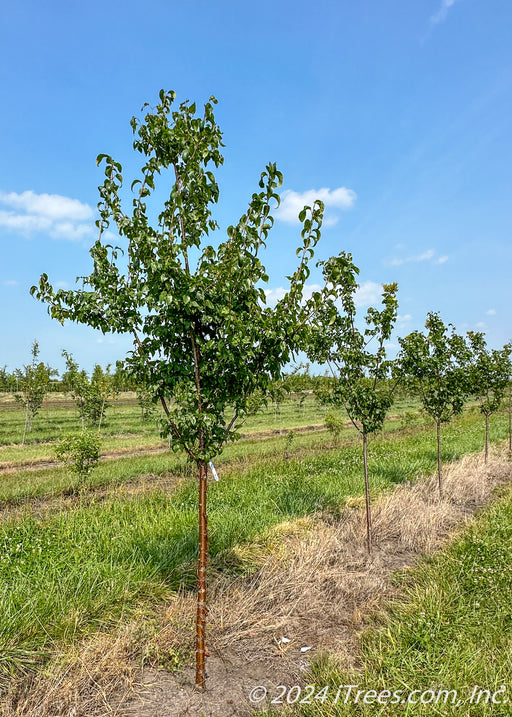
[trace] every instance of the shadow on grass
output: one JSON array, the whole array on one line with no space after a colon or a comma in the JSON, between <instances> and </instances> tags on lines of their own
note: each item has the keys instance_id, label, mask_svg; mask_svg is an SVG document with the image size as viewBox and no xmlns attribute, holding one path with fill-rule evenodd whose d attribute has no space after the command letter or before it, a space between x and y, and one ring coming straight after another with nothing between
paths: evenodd
<instances>
[{"instance_id":1,"label":"shadow on grass","mask_svg":"<svg viewBox=\"0 0 512 717\"><path fill-rule=\"evenodd\" d=\"M279 475L274 482L268 479L252 480L242 483L238 480L224 480L222 485L210 484L208 517L210 537L209 552L211 565L217 570L225 570L231 574L246 572L249 563L238 558L233 551L234 546L249 543L266 530L284 521L290 521L320 511L338 512L344 491L329 489L292 475L285 480ZM162 581L172 589L191 589L195 587L195 575L198 547L198 536L195 495L196 487L195 481L191 481L169 501L168 510L161 511L163 519L160 524L128 530L131 534L122 547L109 555L109 559L119 564L142 564L149 578Z\"/></svg>"}]
</instances>

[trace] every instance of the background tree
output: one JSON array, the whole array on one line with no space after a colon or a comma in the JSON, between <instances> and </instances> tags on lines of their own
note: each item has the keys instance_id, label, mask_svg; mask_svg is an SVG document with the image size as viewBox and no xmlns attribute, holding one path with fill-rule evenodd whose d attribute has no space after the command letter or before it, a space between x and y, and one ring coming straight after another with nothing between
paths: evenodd
<instances>
[{"instance_id":1,"label":"background tree","mask_svg":"<svg viewBox=\"0 0 512 717\"><path fill-rule=\"evenodd\" d=\"M108 364L105 370L97 363L92 372L89 388L89 394L86 407L86 413L91 424L98 427L98 433L100 432L102 423L107 408L111 406L111 402L119 393L114 376L111 372L111 368Z\"/></svg>"},{"instance_id":2,"label":"background tree","mask_svg":"<svg viewBox=\"0 0 512 717\"><path fill-rule=\"evenodd\" d=\"M90 382L86 371L80 368L78 364L70 353L63 349L62 354L66 362L66 370L62 376L62 383L64 391L70 393L77 407L81 422L83 432L85 429L85 424L88 413L88 402L90 398Z\"/></svg>"},{"instance_id":3,"label":"background tree","mask_svg":"<svg viewBox=\"0 0 512 717\"><path fill-rule=\"evenodd\" d=\"M18 389L18 378L15 373L9 373L5 364L4 366L0 368L0 391L5 392L16 392Z\"/></svg>"},{"instance_id":4,"label":"background tree","mask_svg":"<svg viewBox=\"0 0 512 717\"><path fill-rule=\"evenodd\" d=\"M467 366L469 358L468 349L464 339L456 334L453 326L447 328L437 313L432 312L427 315L424 334L416 331L399 340L401 348L396 365L398 376L411 391L420 397L425 411L436 423L437 437L437 452L439 493L441 497L443 493L441 448L441 424L450 422L453 416L462 412L468 392L468 381Z\"/></svg>"},{"instance_id":5,"label":"background tree","mask_svg":"<svg viewBox=\"0 0 512 717\"><path fill-rule=\"evenodd\" d=\"M469 377L470 383L469 390L479 403L481 413L485 416L485 463L488 463L489 443L489 419L492 414L499 410L502 404L510 378L511 368L510 358L512 347L509 343L500 350L488 350L483 333L470 331L467 335L471 354L471 362L469 370Z\"/></svg>"},{"instance_id":6,"label":"background tree","mask_svg":"<svg viewBox=\"0 0 512 717\"><path fill-rule=\"evenodd\" d=\"M308 354L310 358L329 365L334 379L334 386L324 394L324 402L344 407L353 425L362 437L367 529L367 550L371 553L372 545L370 491L367 456L367 440L369 435L382 429L386 415L392 403L392 391L389 383L382 380L389 376L391 363L386 359L385 342L390 338L397 315L397 283L383 286L382 309L369 308L365 317L365 329L358 328L354 296L358 286L356 278L360 270L353 264L351 255L343 252L336 256L323 263L323 272L326 284L330 289L329 299L325 301L313 324Z\"/></svg>"},{"instance_id":7,"label":"background tree","mask_svg":"<svg viewBox=\"0 0 512 717\"><path fill-rule=\"evenodd\" d=\"M300 341L306 319L305 312L313 310L321 298L318 292L305 307L301 305L303 286L309 274L308 264L320 235L322 208L320 202L300 212L303 225L298 269L290 276L290 289L274 308L266 306L262 283L269 281L260 256L273 223L270 206L280 200L276 192L283 178L274 164L268 164L247 211L235 226L227 228L227 238L215 247L204 239L219 226L212 217L212 205L218 201L219 191L212 169L223 163L221 133L214 119L214 98L205 104L202 115L196 114L196 105L185 102L172 112L175 93L161 91L158 106L148 111L142 123L134 117L131 123L135 136L133 147L143 158L142 176L130 185L135 192L129 213L125 213L120 194L123 181L121 164L104 154L97 159L105 164L105 180L100 189L99 238L90 251L95 266L80 290L54 290L45 274L31 292L49 304L49 314L62 322L69 318L107 332L132 333L135 345L127 363L138 383L147 386L160 401L166 417L161 427L174 449L183 449L197 466L199 489L199 545L196 635L196 683L205 686L206 575L208 542L206 501L208 462L221 452L226 442L234 439L251 403L251 395L259 390L264 396ZM158 216L149 202L159 177L170 191ZM104 232L113 221L124 248L102 243Z\"/></svg>"},{"instance_id":8,"label":"background tree","mask_svg":"<svg viewBox=\"0 0 512 717\"><path fill-rule=\"evenodd\" d=\"M42 362L38 362L39 352L40 354L38 342L34 340L31 350L32 359L31 363L25 366L22 370L18 369L15 371L17 382L17 391L14 395L15 401L24 407L25 411L25 419L22 443L23 445L25 442L27 431L31 431L33 420L41 407L48 391L51 377L57 374L56 370L51 368Z\"/></svg>"},{"instance_id":9,"label":"background tree","mask_svg":"<svg viewBox=\"0 0 512 717\"><path fill-rule=\"evenodd\" d=\"M74 493L81 489L88 477L99 461L100 453L100 441L99 437L86 431L80 433L67 435L60 440L55 449L55 453L58 459L62 461L70 467L72 473L75 477L73 488Z\"/></svg>"},{"instance_id":10,"label":"background tree","mask_svg":"<svg viewBox=\"0 0 512 717\"><path fill-rule=\"evenodd\" d=\"M153 395L150 389L143 385L141 385L136 388L137 402L141 409L141 418L143 422L149 421L156 416L156 403L157 399Z\"/></svg>"}]
</instances>

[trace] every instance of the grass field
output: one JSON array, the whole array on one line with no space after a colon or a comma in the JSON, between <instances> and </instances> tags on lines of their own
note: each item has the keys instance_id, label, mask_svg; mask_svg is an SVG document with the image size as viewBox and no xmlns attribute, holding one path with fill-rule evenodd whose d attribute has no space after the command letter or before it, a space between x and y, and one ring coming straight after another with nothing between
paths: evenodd
<instances>
[{"instance_id":1,"label":"grass field","mask_svg":"<svg viewBox=\"0 0 512 717\"><path fill-rule=\"evenodd\" d=\"M0 449L0 461L11 466L0 474L0 508L4 513L0 529L0 674L7 678L43 664L56 649L94 631L110 629L140 610L148 614L181 587L194 588L197 545L196 483L183 456L167 452L127 457L111 455L97 467L79 500L69 498L70 478L64 468L53 466L29 470L22 463L52 457L52 445L34 442L28 446L6 445ZM322 424L322 412L310 397L305 407L292 402L282 408L280 417L271 409L250 419L244 431L252 436L229 446L217 463L222 480L209 488L209 510L211 570L226 575L248 574L256 568L249 558L241 561L238 547L260 541L278 524L321 513L336 517L348 500L359 499L363 491L361 445L349 426L335 446L328 432L295 432L292 440L271 432ZM386 423L386 430L369 444L370 474L373 494L432 472L436 465L435 432L420 418L412 420L413 404L405 403L393 412L399 417ZM141 423L135 405L122 405L114 410L103 432L105 451L162 446L155 428ZM443 431L443 461L449 461L483 448L483 424L479 413L468 412ZM47 407L49 423L41 427L40 440L53 441L67 421L77 423L73 410ZM0 415L3 442L20 433L22 412L5 410ZM387 627L397 645L413 640L397 614L395 628ZM508 422L503 415L492 420L492 440L505 439ZM366 643L370 662L383 650L380 632ZM410 648L399 654L410 655L410 674L427 667L414 662ZM406 668L391 660L392 649L385 663L398 674ZM322 664L317 667L327 680L332 674ZM427 570L417 581L435 580ZM435 601L432 595L428 616L435 615ZM454 596L442 594L453 605ZM445 576L445 585L456 578Z\"/></svg>"}]
</instances>

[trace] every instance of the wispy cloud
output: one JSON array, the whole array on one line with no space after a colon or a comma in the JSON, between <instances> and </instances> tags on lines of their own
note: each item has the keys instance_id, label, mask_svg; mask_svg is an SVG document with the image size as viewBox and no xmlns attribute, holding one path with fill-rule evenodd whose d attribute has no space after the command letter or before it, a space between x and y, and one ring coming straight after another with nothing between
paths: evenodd
<instances>
[{"instance_id":1,"label":"wispy cloud","mask_svg":"<svg viewBox=\"0 0 512 717\"><path fill-rule=\"evenodd\" d=\"M434 264L443 264L448 261L449 257L446 255L437 256L436 251L432 249L429 249L420 254L404 257L395 257L388 261L389 265L394 266L401 266L405 264L427 262Z\"/></svg>"},{"instance_id":2,"label":"wispy cloud","mask_svg":"<svg viewBox=\"0 0 512 717\"><path fill-rule=\"evenodd\" d=\"M339 221L339 211L348 210L353 206L357 198L356 193L352 190L345 187L340 187L336 189L322 188L318 190L311 189L301 193L290 190L285 190L281 195L281 202L280 206L275 213L276 218L287 223L294 224L299 223L298 216L305 205L312 206L317 199L322 201L325 206L324 225L331 226L335 224Z\"/></svg>"},{"instance_id":3,"label":"wispy cloud","mask_svg":"<svg viewBox=\"0 0 512 717\"><path fill-rule=\"evenodd\" d=\"M354 300L356 307L366 307L380 303L383 289L381 284L371 281L367 281L359 285L354 296ZM266 300L267 305L274 306L285 296L287 290L282 287L273 288L265 290ZM304 299L310 298L313 293L322 291L322 286L318 284L312 284L310 285L305 285L303 293Z\"/></svg>"},{"instance_id":4,"label":"wispy cloud","mask_svg":"<svg viewBox=\"0 0 512 717\"><path fill-rule=\"evenodd\" d=\"M287 290L283 287L278 287L274 288L265 290L266 302L268 306L275 306L286 294ZM305 299L310 298L314 292L321 291L322 287L317 284L313 284L304 286L303 295Z\"/></svg>"},{"instance_id":5,"label":"wispy cloud","mask_svg":"<svg viewBox=\"0 0 512 717\"><path fill-rule=\"evenodd\" d=\"M402 328L412 320L412 316L411 314L399 315L401 314L397 315L397 323L398 327Z\"/></svg>"},{"instance_id":6,"label":"wispy cloud","mask_svg":"<svg viewBox=\"0 0 512 717\"><path fill-rule=\"evenodd\" d=\"M442 0L440 8L430 18L430 25L437 25L443 22L446 18L450 9L458 0Z\"/></svg>"},{"instance_id":7,"label":"wispy cloud","mask_svg":"<svg viewBox=\"0 0 512 717\"><path fill-rule=\"evenodd\" d=\"M354 302L357 307L368 307L380 303L383 290L383 288L381 284L371 281L366 281L359 285L354 296Z\"/></svg>"},{"instance_id":8,"label":"wispy cloud","mask_svg":"<svg viewBox=\"0 0 512 717\"><path fill-rule=\"evenodd\" d=\"M0 202L5 208L0 210L0 226L10 231L28 236L33 236L37 234L45 234L55 239L64 239L76 241L92 237L97 233L93 222L94 212L92 207L76 199L54 194L37 194L31 190L20 193L0 191Z\"/></svg>"},{"instance_id":9,"label":"wispy cloud","mask_svg":"<svg viewBox=\"0 0 512 717\"><path fill-rule=\"evenodd\" d=\"M16 280L5 280L1 282L3 286L16 286L20 283Z\"/></svg>"},{"instance_id":10,"label":"wispy cloud","mask_svg":"<svg viewBox=\"0 0 512 717\"><path fill-rule=\"evenodd\" d=\"M492 308L486 311L486 313L487 315L492 316L496 315L496 310L493 308Z\"/></svg>"}]
</instances>

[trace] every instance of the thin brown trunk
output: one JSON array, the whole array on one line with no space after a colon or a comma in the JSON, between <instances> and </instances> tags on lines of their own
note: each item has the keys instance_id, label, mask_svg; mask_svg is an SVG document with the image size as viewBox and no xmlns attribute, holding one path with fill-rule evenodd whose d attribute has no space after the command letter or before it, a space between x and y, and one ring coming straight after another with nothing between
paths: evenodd
<instances>
[{"instance_id":1,"label":"thin brown trunk","mask_svg":"<svg viewBox=\"0 0 512 717\"><path fill-rule=\"evenodd\" d=\"M23 431L22 445L26 444L25 443L26 436L28 423L28 403L26 407L25 417L24 432Z\"/></svg>"},{"instance_id":2,"label":"thin brown trunk","mask_svg":"<svg viewBox=\"0 0 512 717\"><path fill-rule=\"evenodd\" d=\"M441 422L437 420L437 453L438 473L438 477L439 493L441 499L443 496L442 467L441 456Z\"/></svg>"},{"instance_id":3,"label":"thin brown trunk","mask_svg":"<svg viewBox=\"0 0 512 717\"><path fill-rule=\"evenodd\" d=\"M98 434L100 434L101 427L104 411L105 404L105 400L103 400L102 403L99 420L98 429Z\"/></svg>"},{"instance_id":4,"label":"thin brown trunk","mask_svg":"<svg viewBox=\"0 0 512 717\"><path fill-rule=\"evenodd\" d=\"M509 395L508 418L508 422L509 442L509 454L512 454L512 389L509 389Z\"/></svg>"},{"instance_id":5,"label":"thin brown trunk","mask_svg":"<svg viewBox=\"0 0 512 717\"><path fill-rule=\"evenodd\" d=\"M206 574L208 558L207 497L207 471L206 464L199 460L198 465L199 489L199 553L198 566L196 636L196 685L204 690L207 676L205 671L207 653L205 640L206 630L207 604L206 606L207 590Z\"/></svg>"},{"instance_id":6,"label":"thin brown trunk","mask_svg":"<svg viewBox=\"0 0 512 717\"><path fill-rule=\"evenodd\" d=\"M364 472L365 487L366 507L367 544L368 555L371 555L372 551L372 534L371 515L370 494L370 490L368 474L367 451L367 437L366 433L363 433L363 450Z\"/></svg>"},{"instance_id":7,"label":"thin brown trunk","mask_svg":"<svg viewBox=\"0 0 512 717\"><path fill-rule=\"evenodd\" d=\"M488 462L489 444L489 415L485 413L485 464L489 463Z\"/></svg>"}]
</instances>

